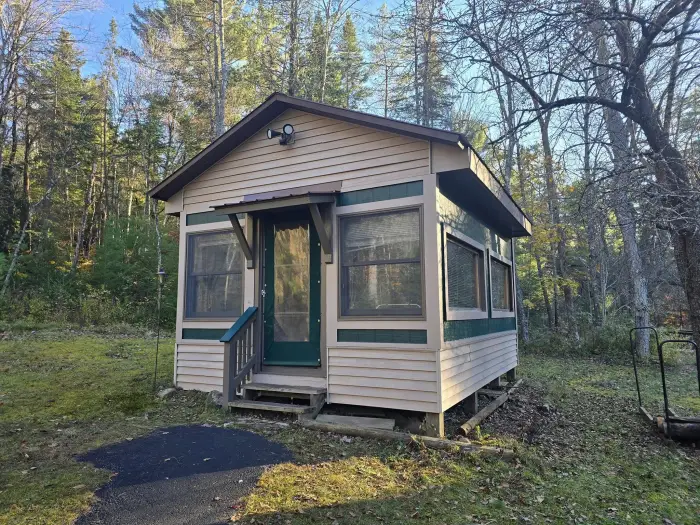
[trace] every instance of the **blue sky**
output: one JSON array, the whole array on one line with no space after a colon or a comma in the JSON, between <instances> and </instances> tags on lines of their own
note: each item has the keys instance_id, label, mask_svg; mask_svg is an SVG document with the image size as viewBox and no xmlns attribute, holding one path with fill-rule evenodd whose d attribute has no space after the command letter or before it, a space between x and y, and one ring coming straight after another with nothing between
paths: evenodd
<instances>
[{"instance_id":1,"label":"blue sky","mask_svg":"<svg viewBox=\"0 0 700 525\"><path fill-rule=\"evenodd\" d=\"M119 44L126 47L133 47L134 41L130 28L129 13L133 12L134 0L92 0L90 9L71 13L64 19L64 25L75 37L83 51L86 62L84 72L88 74L94 73L99 70L100 66L99 56L107 36L111 18L116 19L120 30ZM144 0L137 3L144 6L157 4L159 0Z\"/></svg>"}]
</instances>

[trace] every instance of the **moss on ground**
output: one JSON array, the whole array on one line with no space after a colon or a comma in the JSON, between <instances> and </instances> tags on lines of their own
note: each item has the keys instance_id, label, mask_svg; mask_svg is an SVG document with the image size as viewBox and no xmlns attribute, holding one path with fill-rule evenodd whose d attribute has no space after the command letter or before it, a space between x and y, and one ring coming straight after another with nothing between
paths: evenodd
<instances>
[{"instance_id":1,"label":"moss on ground","mask_svg":"<svg viewBox=\"0 0 700 525\"><path fill-rule=\"evenodd\" d=\"M482 442L506 443L518 452L515 461L431 451L413 446L319 433L290 425L254 425L252 429L289 446L297 461L266 469L253 493L230 512L241 523L345 524L408 523L460 524L535 523L601 523L694 524L700 522L700 459L696 449L667 442L636 414L631 369L599 362L525 356L519 373L527 379L522 392L479 429ZM110 473L73 460L75 455L98 446L145 434L155 428L185 423L248 424L207 405L203 394L180 392L166 401L156 400L151 392L155 340L148 338L57 332L38 332L0 342L0 524L69 523L92 502L94 490L109 480ZM698 399L684 370L678 367L674 393L677 405L685 410L698 410ZM165 386L172 380L172 339L163 341L158 383ZM645 392L653 403L657 400L651 368Z\"/></svg>"}]
</instances>

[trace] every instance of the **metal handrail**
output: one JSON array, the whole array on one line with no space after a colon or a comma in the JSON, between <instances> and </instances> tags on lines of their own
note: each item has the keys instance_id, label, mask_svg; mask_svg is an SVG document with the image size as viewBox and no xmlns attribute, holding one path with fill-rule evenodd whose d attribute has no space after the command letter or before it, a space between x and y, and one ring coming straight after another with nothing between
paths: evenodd
<instances>
[{"instance_id":1,"label":"metal handrail","mask_svg":"<svg viewBox=\"0 0 700 525\"><path fill-rule=\"evenodd\" d=\"M238 319L220 340L224 345L224 377L223 385L224 407L234 400L239 389L247 380L256 363L257 355L254 334L258 310L258 307L249 307Z\"/></svg>"}]
</instances>

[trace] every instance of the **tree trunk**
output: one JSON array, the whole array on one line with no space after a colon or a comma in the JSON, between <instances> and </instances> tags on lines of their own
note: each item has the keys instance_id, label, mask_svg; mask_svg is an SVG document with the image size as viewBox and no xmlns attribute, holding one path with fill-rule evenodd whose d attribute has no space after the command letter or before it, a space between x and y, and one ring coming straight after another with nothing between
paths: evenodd
<instances>
[{"instance_id":1,"label":"tree trunk","mask_svg":"<svg viewBox=\"0 0 700 525\"><path fill-rule=\"evenodd\" d=\"M298 32L299 10L299 0L290 0L289 41L290 41L289 62L289 75L288 94L291 96L296 96L298 87L297 54L298 56Z\"/></svg>"},{"instance_id":2,"label":"tree trunk","mask_svg":"<svg viewBox=\"0 0 700 525\"><path fill-rule=\"evenodd\" d=\"M71 273L75 273L78 265L82 246L84 241L84 237L87 226L89 211L92 204L92 200L97 168L96 164L93 164L84 201L84 205L80 225L77 230L76 241L71 267Z\"/></svg>"},{"instance_id":3,"label":"tree trunk","mask_svg":"<svg viewBox=\"0 0 700 525\"><path fill-rule=\"evenodd\" d=\"M626 263L631 283L635 328L649 326L648 287L636 236L637 230L635 212L629 193L633 183L630 176L630 169L632 162L629 129L625 124L620 113L608 108L602 108L606 128L611 145L615 172L614 185L613 207L622 235L626 258ZM612 89L609 77L601 67L595 81L597 90L602 97L610 95ZM643 357L649 355L649 332L641 329L637 335L637 353ZM600 63L604 65L609 62L609 53L604 38L598 38L598 55Z\"/></svg>"},{"instance_id":4,"label":"tree trunk","mask_svg":"<svg viewBox=\"0 0 700 525\"><path fill-rule=\"evenodd\" d=\"M223 134L226 128L225 124L226 118L225 112L226 108L227 89L228 83L228 66L226 60L225 30L224 23L224 4L225 0L217 0L218 12L218 34L219 50L220 72L219 94L220 114L220 120L216 122L219 128L218 135Z\"/></svg>"}]
</instances>

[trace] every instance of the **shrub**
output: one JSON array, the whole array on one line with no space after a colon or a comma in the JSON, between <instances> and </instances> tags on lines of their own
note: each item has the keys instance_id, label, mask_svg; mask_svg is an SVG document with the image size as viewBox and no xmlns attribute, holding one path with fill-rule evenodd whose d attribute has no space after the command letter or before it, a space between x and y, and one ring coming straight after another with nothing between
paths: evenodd
<instances>
[{"instance_id":1,"label":"shrub","mask_svg":"<svg viewBox=\"0 0 700 525\"><path fill-rule=\"evenodd\" d=\"M577 341L568 331L551 331L544 328L531 333L530 341L526 343L522 342L520 347L523 352L547 355L579 357L586 357L599 356L609 361L629 362L629 333L632 323L624 319L611 320L602 327L595 327L588 325L581 326L579 330L579 337Z\"/></svg>"}]
</instances>

